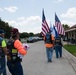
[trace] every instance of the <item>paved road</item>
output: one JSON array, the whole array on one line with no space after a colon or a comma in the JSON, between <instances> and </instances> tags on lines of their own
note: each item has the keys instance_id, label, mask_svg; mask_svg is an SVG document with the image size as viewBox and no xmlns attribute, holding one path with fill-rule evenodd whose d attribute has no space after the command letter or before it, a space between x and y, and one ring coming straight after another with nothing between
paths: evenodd
<instances>
[{"instance_id":1,"label":"paved road","mask_svg":"<svg viewBox=\"0 0 76 75\"><path fill-rule=\"evenodd\" d=\"M73 66L67 57L66 51L63 49L63 57L58 59L57 60L55 56L55 52L54 50L53 58L53 62L52 63L48 63L47 60L46 56L46 52L45 48L44 43L43 41L38 41L40 42L33 43L29 43L30 49L29 49L27 54L24 58L23 56L23 62L22 62L24 73L24 75L76 75L76 72ZM8 70L7 68L7 70L8 74L6 75L11 75Z\"/></svg>"}]
</instances>

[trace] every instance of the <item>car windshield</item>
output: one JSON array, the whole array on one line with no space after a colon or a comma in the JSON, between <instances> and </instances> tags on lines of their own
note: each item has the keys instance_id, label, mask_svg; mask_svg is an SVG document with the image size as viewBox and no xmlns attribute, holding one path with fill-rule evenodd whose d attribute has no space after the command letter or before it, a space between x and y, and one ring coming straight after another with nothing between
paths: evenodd
<instances>
[{"instance_id":1,"label":"car windshield","mask_svg":"<svg viewBox=\"0 0 76 75\"><path fill-rule=\"evenodd\" d=\"M33 37L29 37L29 39L33 39Z\"/></svg>"}]
</instances>

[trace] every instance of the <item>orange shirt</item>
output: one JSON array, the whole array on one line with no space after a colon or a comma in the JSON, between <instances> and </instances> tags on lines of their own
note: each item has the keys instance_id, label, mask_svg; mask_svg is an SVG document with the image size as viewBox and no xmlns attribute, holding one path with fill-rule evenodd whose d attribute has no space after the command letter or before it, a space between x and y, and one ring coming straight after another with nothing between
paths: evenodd
<instances>
[{"instance_id":1,"label":"orange shirt","mask_svg":"<svg viewBox=\"0 0 76 75\"><path fill-rule=\"evenodd\" d=\"M25 55L27 52L23 47L22 43L18 40L17 39L14 43L14 47L17 48L18 52L23 55Z\"/></svg>"},{"instance_id":2,"label":"orange shirt","mask_svg":"<svg viewBox=\"0 0 76 75\"><path fill-rule=\"evenodd\" d=\"M45 43L45 46L49 48L53 47L54 45L53 44ZM55 40L53 35L51 35L53 42ZM44 39L45 41L45 36Z\"/></svg>"}]
</instances>

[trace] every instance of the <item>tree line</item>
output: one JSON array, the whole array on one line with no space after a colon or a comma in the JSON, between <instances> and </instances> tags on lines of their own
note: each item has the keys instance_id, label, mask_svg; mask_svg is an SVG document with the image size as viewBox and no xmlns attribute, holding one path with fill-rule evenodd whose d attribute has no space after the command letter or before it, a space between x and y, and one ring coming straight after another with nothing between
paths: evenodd
<instances>
[{"instance_id":1,"label":"tree line","mask_svg":"<svg viewBox=\"0 0 76 75\"><path fill-rule=\"evenodd\" d=\"M9 26L8 22L6 22L0 19L0 29L3 29L5 32L5 38L9 39L11 35L10 36L11 33L11 29L14 27L10 26ZM41 34L42 33L33 34L35 33L29 32L31 33L25 32L21 33L20 34L20 38L27 38L31 36L37 36L42 37ZM63 24L63 26L65 30L69 28L70 27L66 24Z\"/></svg>"},{"instance_id":2,"label":"tree line","mask_svg":"<svg viewBox=\"0 0 76 75\"><path fill-rule=\"evenodd\" d=\"M6 22L0 19L0 29L3 29L5 32L5 38L9 39L11 35L10 36L11 32L11 29L15 27L9 26L8 22ZM31 33L25 32L21 33L20 34L20 38L27 38L31 36L37 36L41 37L41 33L33 34L35 33L29 32Z\"/></svg>"}]
</instances>

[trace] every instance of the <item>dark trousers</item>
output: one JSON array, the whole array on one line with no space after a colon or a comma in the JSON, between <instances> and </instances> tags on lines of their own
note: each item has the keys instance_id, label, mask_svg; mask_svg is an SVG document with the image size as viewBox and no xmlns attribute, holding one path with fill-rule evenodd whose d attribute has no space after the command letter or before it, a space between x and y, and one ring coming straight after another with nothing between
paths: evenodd
<instances>
[{"instance_id":1,"label":"dark trousers","mask_svg":"<svg viewBox=\"0 0 76 75\"><path fill-rule=\"evenodd\" d=\"M18 62L14 63L14 64L9 61L7 61L7 65L9 70L12 75L23 75L23 71L22 67L21 62Z\"/></svg>"},{"instance_id":2,"label":"dark trousers","mask_svg":"<svg viewBox=\"0 0 76 75\"><path fill-rule=\"evenodd\" d=\"M0 57L0 75L3 74L3 75L7 75L6 72L6 62L5 57Z\"/></svg>"},{"instance_id":3,"label":"dark trousers","mask_svg":"<svg viewBox=\"0 0 76 75\"><path fill-rule=\"evenodd\" d=\"M62 57L62 46L55 46L56 58Z\"/></svg>"}]
</instances>

